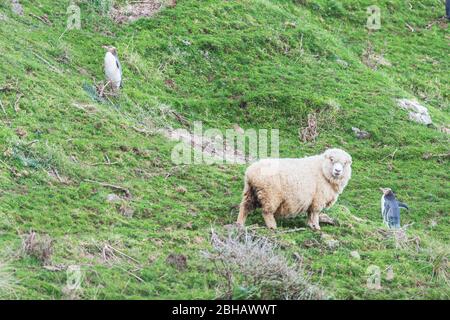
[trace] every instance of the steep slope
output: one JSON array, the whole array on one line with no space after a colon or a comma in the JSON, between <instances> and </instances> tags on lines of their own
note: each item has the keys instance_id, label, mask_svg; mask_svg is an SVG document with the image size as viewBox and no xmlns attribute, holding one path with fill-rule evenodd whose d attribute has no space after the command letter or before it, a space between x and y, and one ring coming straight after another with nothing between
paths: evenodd
<instances>
[{"instance_id":1,"label":"steep slope","mask_svg":"<svg viewBox=\"0 0 450 320\"><path fill-rule=\"evenodd\" d=\"M75 298L214 298L219 277L199 253L210 248L208 240L211 226L220 229L236 220L236 212L229 209L240 202L244 165L205 165L177 166L170 160L174 143L157 134L146 134L141 130L168 125L187 128L194 121L202 121L204 127L224 130L236 123L243 128L280 129L280 156L296 157L317 153L329 146L343 147L354 157L353 178L330 215L337 215L341 226L325 226L322 231L341 242L337 249L329 249L320 234L309 231L273 234L257 229L258 233L275 237L288 256L299 252L312 277L337 298L449 298L448 279L449 232L448 137L437 128L449 124L448 31L438 18L444 14L439 1L421 1L427 8L381 2L383 28L369 34L364 26L370 1L206 1L184 0L152 17L119 26L102 13L97 1L81 1L82 30L66 30L66 4L43 0L37 6L30 1L21 1L26 15L13 15L8 1L0 3L0 99L2 103L0 137L0 255L14 267L19 284L16 294L19 298L66 298L67 266L80 265L83 274L82 289ZM379 187L392 187L413 210L403 215L403 224L412 224L407 231L410 242L400 249L383 236L379 210ZM100 102L93 100L88 87L103 81L102 63L105 43L117 46L124 70L124 87L120 96ZM55 240L50 270L37 258L21 253L22 239L31 229ZM415 98L426 104L437 127L431 128L408 121L408 113L398 108L396 98ZM315 142L303 143L297 135L309 113L318 113L319 136ZM369 41L375 53L384 53L391 66L380 66L374 71L361 62ZM383 271L382 290L367 289L368 267L375 264ZM169 253L183 253L189 265L181 272L165 263ZM281 231L306 225L301 217L280 222ZM371 132L371 138L363 141L354 137L352 126ZM253 214L248 224L263 224L260 214ZM392 268L396 277L385 281L384 270ZM121 196L123 200L108 202L110 194ZM352 259L349 252L358 250L361 260ZM173 112L187 120L178 121ZM412 33L404 23L415 27Z\"/></svg>"}]
</instances>

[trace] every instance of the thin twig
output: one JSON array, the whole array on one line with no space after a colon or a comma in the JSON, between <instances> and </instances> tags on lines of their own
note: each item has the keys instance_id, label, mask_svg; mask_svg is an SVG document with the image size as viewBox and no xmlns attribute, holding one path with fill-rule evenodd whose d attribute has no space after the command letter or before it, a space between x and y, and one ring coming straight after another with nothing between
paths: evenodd
<instances>
[{"instance_id":1,"label":"thin twig","mask_svg":"<svg viewBox=\"0 0 450 320\"><path fill-rule=\"evenodd\" d=\"M115 266L129 274L141 282L145 282L144 280L135 274L127 270L126 269L119 266Z\"/></svg>"},{"instance_id":2,"label":"thin twig","mask_svg":"<svg viewBox=\"0 0 450 320\"><path fill-rule=\"evenodd\" d=\"M60 183L63 183L63 181L60 176L56 168L52 168L52 170L55 175Z\"/></svg>"},{"instance_id":3,"label":"thin twig","mask_svg":"<svg viewBox=\"0 0 450 320\"><path fill-rule=\"evenodd\" d=\"M101 162L97 163L89 164L91 166L109 165L115 165L120 163L118 162Z\"/></svg>"},{"instance_id":4,"label":"thin twig","mask_svg":"<svg viewBox=\"0 0 450 320\"><path fill-rule=\"evenodd\" d=\"M52 25L51 21L46 17L41 17L36 15L32 13L29 13L29 15L35 18L36 18L45 24L49 25L50 26Z\"/></svg>"},{"instance_id":5,"label":"thin twig","mask_svg":"<svg viewBox=\"0 0 450 320\"><path fill-rule=\"evenodd\" d=\"M84 179L85 182L89 182L98 184L102 186L107 187L124 192L126 196L126 197L130 198L131 196L131 194L129 190L125 188L120 186L114 185L107 183L97 181L88 179Z\"/></svg>"},{"instance_id":6,"label":"thin twig","mask_svg":"<svg viewBox=\"0 0 450 320\"><path fill-rule=\"evenodd\" d=\"M17 114L20 110L19 106L19 102L22 96L22 94L18 94L16 100L14 104L14 109Z\"/></svg>"},{"instance_id":7,"label":"thin twig","mask_svg":"<svg viewBox=\"0 0 450 320\"><path fill-rule=\"evenodd\" d=\"M121 255L129 259L138 264L139 264L141 263L137 260L133 258L119 250L115 248L110 245L108 245L109 248L115 251Z\"/></svg>"},{"instance_id":8,"label":"thin twig","mask_svg":"<svg viewBox=\"0 0 450 320\"><path fill-rule=\"evenodd\" d=\"M303 227L299 227L299 228L290 229L281 231L276 231L277 234L292 233L292 232L303 231L307 230L307 229Z\"/></svg>"},{"instance_id":9,"label":"thin twig","mask_svg":"<svg viewBox=\"0 0 450 320\"><path fill-rule=\"evenodd\" d=\"M414 32L415 31L414 28L407 23L405 23L408 28L411 32Z\"/></svg>"},{"instance_id":10,"label":"thin twig","mask_svg":"<svg viewBox=\"0 0 450 320\"><path fill-rule=\"evenodd\" d=\"M35 56L43 62L48 65L51 70L59 74L62 74L63 72L54 66L52 64L42 57L34 52L32 52Z\"/></svg>"},{"instance_id":11,"label":"thin twig","mask_svg":"<svg viewBox=\"0 0 450 320\"><path fill-rule=\"evenodd\" d=\"M36 143L40 141L38 140L34 140L29 142L24 144L24 146L31 146Z\"/></svg>"}]
</instances>

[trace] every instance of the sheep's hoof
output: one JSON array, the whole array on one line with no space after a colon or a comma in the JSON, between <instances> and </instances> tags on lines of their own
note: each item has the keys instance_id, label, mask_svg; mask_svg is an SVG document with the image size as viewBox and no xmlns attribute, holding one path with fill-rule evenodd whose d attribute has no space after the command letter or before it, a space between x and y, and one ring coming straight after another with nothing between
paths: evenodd
<instances>
[{"instance_id":1,"label":"sheep's hoof","mask_svg":"<svg viewBox=\"0 0 450 320\"><path fill-rule=\"evenodd\" d=\"M308 225L312 230L316 231L320 231L321 229L319 225L317 223L317 225L312 223L308 223Z\"/></svg>"},{"instance_id":2,"label":"sheep's hoof","mask_svg":"<svg viewBox=\"0 0 450 320\"><path fill-rule=\"evenodd\" d=\"M336 223L334 219L330 217L326 214L322 213L321 215L320 213L319 220L322 223L333 225L336 225Z\"/></svg>"}]
</instances>

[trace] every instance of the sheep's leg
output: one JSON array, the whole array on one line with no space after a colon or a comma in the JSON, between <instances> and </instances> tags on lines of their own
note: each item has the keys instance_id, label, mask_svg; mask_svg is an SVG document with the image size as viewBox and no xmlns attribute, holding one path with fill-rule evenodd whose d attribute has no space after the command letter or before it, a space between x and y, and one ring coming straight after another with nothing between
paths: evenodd
<instances>
[{"instance_id":1,"label":"sheep's leg","mask_svg":"<svg viewBox=\"0 0 450 320\"><path fill-rule=\"evenodd\" d=\"M237 224L244 226L245 222L250 211L254 210L254 201L255 203L254 195L250 187L247 183L244 188L243 197L240 205L239 214L237 220Z\"/></svg>"},{"instance_id":2,"label":"sheep's leg","mask_svg":"<svg viewBox=\"0 0 450 320\"><path fill-rule=\"evenodd\" d=\"M246 202L244 198L240 205L239 215L238 216L237 220L237 224L244 226L246 220L250 210L249 211L249 206L247 202Z\"/></svg>"},{"instance_id":3,"label":"sheep's leg","mask_svg":"<svg viewBox=\"0 0 450 320\"><path fill-rule=\"evenodd\" d=\"M276 221L274 217L274 214L272 213L267 212L263 212L263 217L265 221L266 225L269 229L276 229L277 227Z\"/></svg>"},{"instance_id":4,"label":"sheep's leg","mask_svg":"<svg viewBox=\"0 0 450 320\"><path fill-rule=\"evenodd\" d=\"M307 223L310 228L314 230L319 230L321 229L319 223L320 216L320 212L318 211L312 211L308 213L308 223Z\"/></svg>"}]
</instances>

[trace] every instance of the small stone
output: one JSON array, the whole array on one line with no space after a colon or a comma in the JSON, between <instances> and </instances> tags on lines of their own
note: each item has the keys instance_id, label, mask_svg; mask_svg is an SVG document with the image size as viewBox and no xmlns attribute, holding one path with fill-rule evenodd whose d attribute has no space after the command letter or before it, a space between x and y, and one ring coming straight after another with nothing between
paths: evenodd
<instances>
[{"instance_id":1,"label":"small stone","mask_svg":"<svg viewBox=\"0 0 450 320\"><path fill-rule=\"evenodd\" d=\"M370 138L371 134L368 132L360 129L356 127L352 127L352 130L357 138L360 139L366 139Z\"/></svg>"},{"instance_id":2,"label":"small stone","mask_svg":"<svg viewBox=\"0 0 450 320\"><path fill-rule=\"evenodd\" d=\"M351 257L356 259L359 260L361 259L360 255L358 251L351 251L350 254Z\"/></svg>"},{"instance_id":3,"label":"small stone","mask_svg":"<svg viewBox=\"0 0 450 320\"><path fill-rule=\"evenodd\" d=\"M340 246L338 245L340 244L338 240L332 239L333 240L328 240L326 243L327 247L332 250L333 250Z\"/></svg>"},{"instance_id":4,"label":"small stone","mask_svg":"<svg viewBox=\"0 0 450 320\"><path fill-rule=\"evenodd\" d=\"M442 126L441 128L440 126L440 131L447 134L450 134L450 128L446 127L447 126Z\"/></svg>"},{"instance_id":5,"label":"small stone","mask_svg":"<svg viewBox=\"0 0 450 320\"><path fill-rule=\"evenodd\" d=\"M287 27L296 28L297 24L294 22L285 22L285 26Z\"/></svg>"},{"instance_id":6,"label":"small stone","mask_svg":"<svg viewBox=\"0 0 450 320\"><path fill-rule=\"evenodd\" d=\"M176 191L179 193L184 194L188 191L187 190L184 186L178 186L176 189Z\"/></svg>"},{"instance_id":7,"label":"small stone","mask_svg":"<svg viewBox=\"0 0 450 320\"><path fill-rule=\"evenodd\" d=\"M338 248L340 244L339 241L333 238L329 235L325 234L322 234L321 238L329 249L334 250Z\"/></svg>"},{"instance_id":8,"label":"small stone","mask_svg":"<svg viewBox=\"0 0 450 320\"><path fill-rule=\"evenodd\" d=\"M24 12L22 5L19 2L19 0L11 0L12 7L12 11L16 14L20 16L23 16Z\"/></svg>"},{"instance_id":9,"label":"small stone","mask_svg":"<svg viewBox=\"0 0 450 320\"><path fill-rule=\"evenodd\" d=\"M122 198L115 194L108 194L106 200L106 201L110 203L121 202L122 200Z\"/></svg>"}]
</instances>

